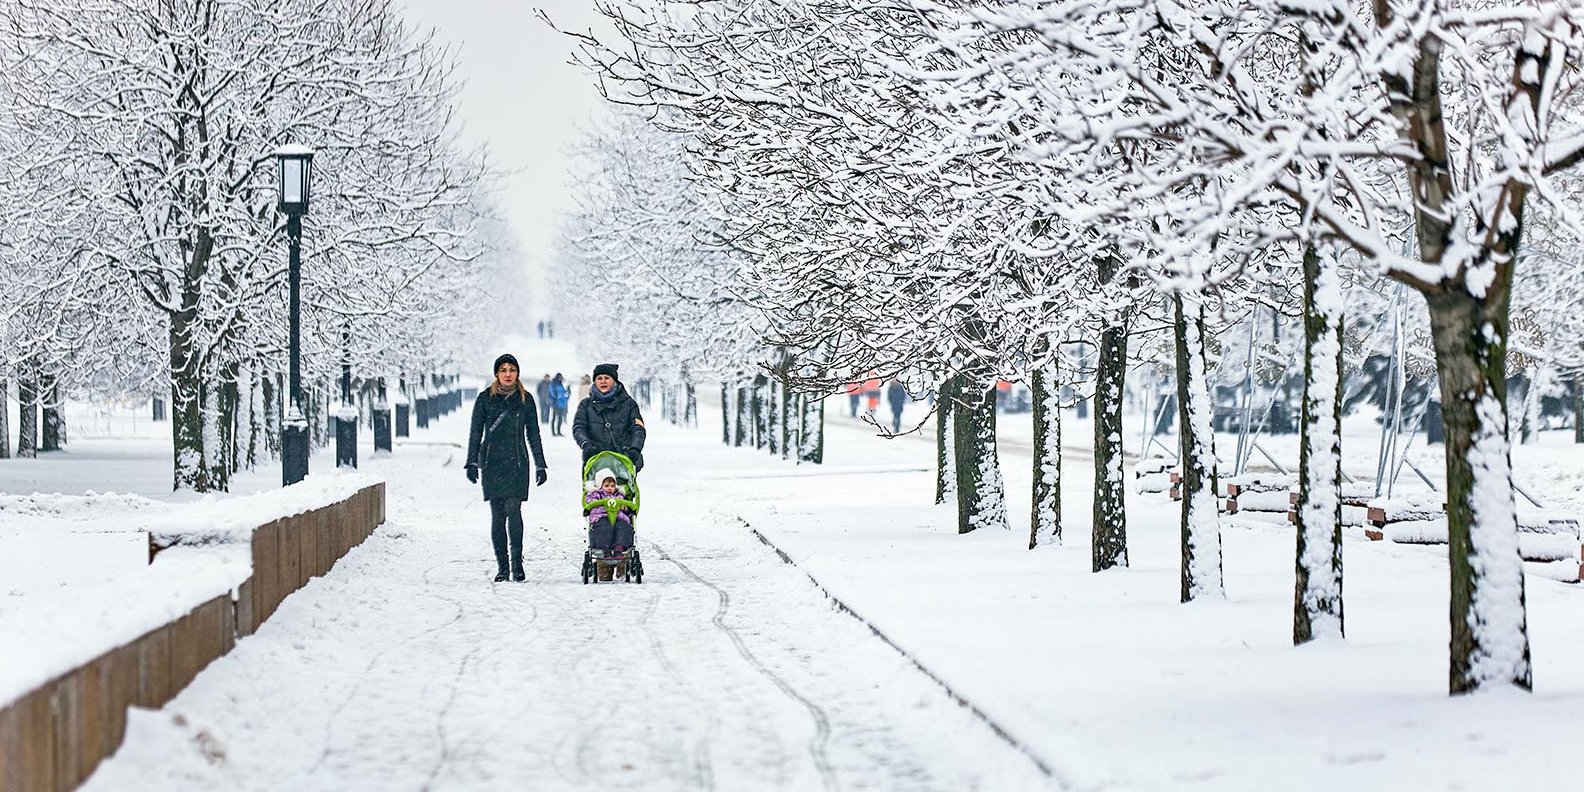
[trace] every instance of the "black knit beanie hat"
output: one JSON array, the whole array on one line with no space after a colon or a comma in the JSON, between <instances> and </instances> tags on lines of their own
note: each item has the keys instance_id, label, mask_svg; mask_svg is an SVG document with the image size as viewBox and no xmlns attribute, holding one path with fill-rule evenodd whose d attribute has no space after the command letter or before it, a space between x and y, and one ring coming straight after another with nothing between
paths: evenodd
<instances>
[{"instance_id":1,"label":"black knit beanie hat","mask_svg":"<svg viewBox=\"0 0 1584 792\"><path fill-rule=\"evenodd\" d=\"M614 379L619 381L618 370L618 364L610 363L603 363L595 366L593 370L593 376L596 378L603 374L611 376Z\"/></svg>"},{"instance_id":2,"label":"black knit beanie hat","mask_svg":"<svg viewBox=\"0 0 1584 792\"><path fill-rule=\"evenodd\" d=\"M522 370L516 358L512 354L508 353L500 356L495 360L493 368L493 373L498 373L502 365L509 363L520 371Z\"/></svg>"}]
</instances>

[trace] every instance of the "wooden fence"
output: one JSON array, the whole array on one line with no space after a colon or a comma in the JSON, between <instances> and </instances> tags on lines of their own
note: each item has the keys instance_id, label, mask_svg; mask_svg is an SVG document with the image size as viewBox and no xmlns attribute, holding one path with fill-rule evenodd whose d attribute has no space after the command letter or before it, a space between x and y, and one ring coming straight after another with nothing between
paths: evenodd
<instances>
[{"instance_id":1,"label":"wooden fence","mask_svg":"<svg viewBox=\"0 0 1584 792\"><path fill-rule=\"evenodd\" d=\"M364 541L384 519L385 495L383 483L364 488L346 500L260 526L251 533L252 573L233 597L226 593L202 604L181 617L56 678L0 709L0 792L53 792L73 789L89 777L101 760L116 752L124 736L129 706L159 709L187 686L211 661L229 652L239 638L250 635L276 611L282 601L312 578L328 571L348 550Z\"/></svg>"}]
</instances>

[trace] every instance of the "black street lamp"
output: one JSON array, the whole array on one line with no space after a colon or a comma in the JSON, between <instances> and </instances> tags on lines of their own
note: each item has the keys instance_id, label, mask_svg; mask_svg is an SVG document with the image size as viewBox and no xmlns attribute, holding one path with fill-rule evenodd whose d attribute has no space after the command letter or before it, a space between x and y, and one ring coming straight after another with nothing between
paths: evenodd
<instances>
[{"instance_id":1,"label":"black street lamp","mask_svg":"<svg viewBox=\"0 0 1584 792\"><path fill-rule=\"evenodd\" d=\"M278 210L287 215L287 234L289 245L289 380L290 400L282 431L283 484L288 486L303 480L308 474L309 441L308 426L302 407L303 398L300 367L301 347L300 338L301 218L309 209L313 150L301 145L287 144L275 152L278 164Z\"/></svg>"}]
</instances>

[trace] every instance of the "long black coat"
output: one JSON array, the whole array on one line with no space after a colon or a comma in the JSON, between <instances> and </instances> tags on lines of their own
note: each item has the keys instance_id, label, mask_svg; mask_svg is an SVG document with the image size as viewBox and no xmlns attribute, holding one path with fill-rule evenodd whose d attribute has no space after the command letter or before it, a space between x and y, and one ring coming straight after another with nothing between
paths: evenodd
<instances>
[{"instance_id":1,"label":"long black coat","mask_svg":"<svg viewBox=\"0 0 1584 792\"><path fill-rule=\"evenodd\" d=\"M573 437L582 450L584 464L597 453L604 451L614 451L631 457L636 468L643 468L642 451L646 438L646 429L637 403L625 390L624 386L619 382L613 386L612 393L603 398L596 390L578 404L573 424Z\"/></svg>"},{"instance_id":2,"label":"long black coat","mask_svg":"<svg viewBox=\"0 0 1584 792\"><path fill-rule=\"evenodd\" d=\"M537 406L533 395L494 395L487 389L477 397L473 408L466 463L480 466L484 499L527 499L529 491L529 476L528 449L532 450L533 464L540 469L547 468L540 437Z\"/></svg>"}]
</instances>

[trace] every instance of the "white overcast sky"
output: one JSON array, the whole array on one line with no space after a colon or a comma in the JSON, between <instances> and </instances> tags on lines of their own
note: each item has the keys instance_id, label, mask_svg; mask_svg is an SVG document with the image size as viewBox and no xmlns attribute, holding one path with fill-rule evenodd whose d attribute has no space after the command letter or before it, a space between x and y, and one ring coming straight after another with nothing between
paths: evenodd
<instances>
[{"instance_id":1,"label":"white overcast sky","mask_svg":"<svg viewBox=\"0 0 1584 792\"><path fill-rule=\"evenodd\" d=\"M439 41L452 48L464 83L459 100L459 116L466 140L487 145L495 168L510 172L499 201L521 244L526 266L538 274L548 263L560 214L570 207L568 147L603 109L590 75L569 64L572 42L536 17L536 8L543 8L560 27L577 30L602 29L590 0L401 0L408 8L408 19L415 30L434 30Z\"/></svg>"}]
</instances>

